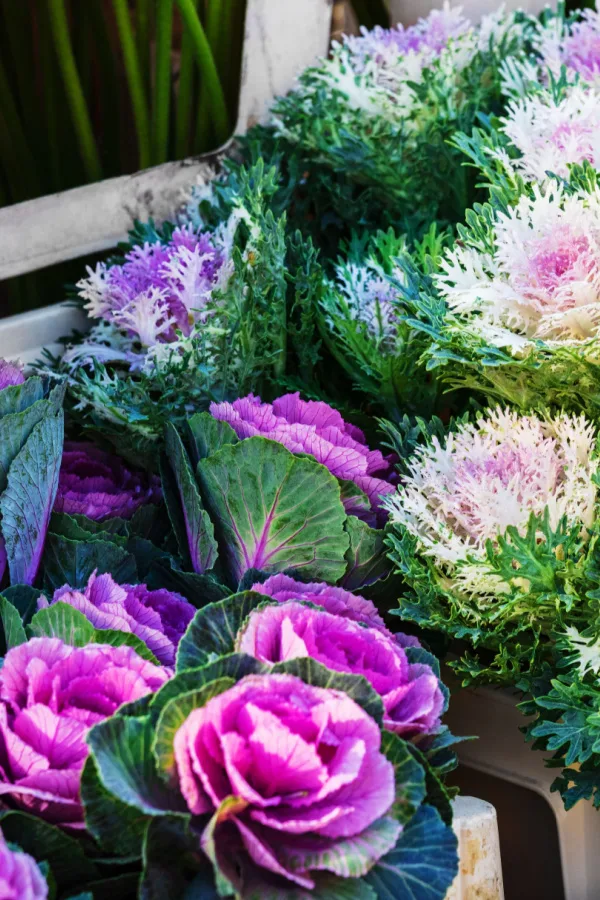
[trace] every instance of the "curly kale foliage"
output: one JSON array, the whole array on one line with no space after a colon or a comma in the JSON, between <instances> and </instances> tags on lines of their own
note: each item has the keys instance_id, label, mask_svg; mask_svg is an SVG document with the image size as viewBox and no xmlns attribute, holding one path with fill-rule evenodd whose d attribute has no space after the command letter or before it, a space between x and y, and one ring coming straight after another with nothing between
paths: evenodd
<instances>
[{"instance_id":1,"label":"curly kale foliage","mask_svg":"<svg viewBox=\"0 0 600 900\"><path fill-rule=\"evenodd\" d=\"M525 411L534 411L546 408L585 412L596 417L600 408L600 370L595 359L595 342L585 347L551 345L541 340L531 340L525 353L514 355L508 350L490 343L476 328L476 320L468 321L452 311L434 283L435 263L430 259L425 262L415 253L404 252L399 255L397 262L402 275L397 282L406 325L426 336L422 360L429 372L449 391L462 390L484 402L497 401ZM491 190L489 202L476 205L465 213L465 225L457 225L457 240L483 254L494 254L494 227L498 212L506 212L517 197L517 189L512 195L507 187ZM596 177L587 164L573 170L568 185L573 192L583 190L583 183L590 189Z\"/></svg>"},{"instance_id":2,"label":"curly kale foliage","mask_svg":"<svg viewBox=\"0 0 600 900\"><path fill-rule=\"evenodd\" d=\"M438 403L438 387L421 360L428 341L424 335L407 324L405 306L396 285L400 273L395 262L397 255L405 251L406 240L390 229L372 235L354 235L349 245L347 254L339 259L334 277L326 281L321 301L321 334L328 351L358 390L395 422L406 412L431 415ZM434 223L422 241L415 243L415 252L422 259L437 258L448 236L445 232L439 233Z\"/></svg>"},{"instance_id":3,"label":"curly kale foliage","mask_svg":"<svg viewBox=\"0 0 600 900\"><path fill-rule=\"evenodd\" d=\"M569 526L564 519L553 529L547 512L543 517L532 515L523 534L511 526L495 543L488 541L484 558L467 558L450 570L423 553L418 539L403 526L394 524L387 539L390 558L410 590L400 599L397 614L425 628L440 631L457 641L458 658L451 664L466 683L529 684L553 653L553 635L571 625L583 629L593 616L595 603L589 592L595 565L596 537L587 543L580 526ZM460 584L461 567L477 565L485 593L467 592Z\"/></svg>"},{"instance_id":4,"label":"curly kale foliage","mask_svg":"<svg viewBox=\"0 0 600 900\"><path fill-rule=\"evenodd\" d=\"M349 104L347 94L322 78L319 68L308 68L301 77L299 90L279 99L274 105L273 112L279 133L289 142L291 151L300 154L312 165L328 168L332 175L328 184L319 183L326 190L330 208L347 221L352 209L345 212L339 200L340 181L358 186L362 192L362 221L372 221L397 226L402 222L422 223L426 226L435 219L448 223L462 220L464 212L478 196L473 174L461 166L461 152L450 142L456 132L470 132L479 114L501 113L503 107L498 60L520 52L519 39L506 35L499 44L478 51L468 66L455 74L450 84L442 66L435 63L423 73L422 83L409 85L415 96L414 108L405 120L391 115L370 115Z\"/></svg>"}]
</instances>

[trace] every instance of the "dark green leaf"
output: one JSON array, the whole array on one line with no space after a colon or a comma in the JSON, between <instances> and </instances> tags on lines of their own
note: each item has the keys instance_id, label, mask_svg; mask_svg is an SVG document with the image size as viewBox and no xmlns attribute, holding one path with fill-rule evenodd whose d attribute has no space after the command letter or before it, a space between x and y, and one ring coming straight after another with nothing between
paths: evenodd
<instances>
[{"instance_id":1,"label":"dark green leaf","mask_svg":"<svg viewBox=\"0 0 600 900\"><path fill-rule=\"evenodd\" d=\"M93 727L86 738L94 755L100 780L107 791L126 804L149 816L162 815L166 813L186 813L185 803L179 794L167 787L158 774L152 752L153 732L149 718L124 718L117 715Z\"/></svg>"},{"instance_id":2,"label":"dark green leaf","mask_svg":"<svg viewBox=\"0 0 600 900\"><path fill-rule=\"evenodd\" d=\"M28 585L21 585L17 584L4 589L3 594L10 603L18 609L23 625L27 625L36 611L41 591Z\"/></svg>"},{"instance_id":3,"label":"dark green leaf","mask_svg":"<svg viewBox=\"0 0 600 900\"><path fill-rule=\"evenodd\" d=\"M385 731L382 735L381 749L393 766L395 772L396 796L393 812L400 822L405 823L413 816L425 798L426 792L426 775L424 767L416 761L412 753L412 748L410 744L391 732Z\"/></svg>"},{"instance_id":4,"label":"dark green leaf","mask_svg":"<svg viewBox=\"0 0 600 900\"><path fill-rule=\"evenodd\" d=\"M152 589L164 588L179 593L197 608L201 608L208 603L216 602L229 595L231 591L210 575L199 575L195 573L186 573L174 567L172 561L163 559L155 561L146 577L146 584Z\"/></svg>"},{"instance_id":5,"label":"dark green leaf","mask_svg":"<svg viewBox=\"0 0 600 900\"><path fill-rule=\"evenodd\" d=\"M239 440L234 430L228 423L217 420L208 413L197 413L187 420L187 426L194 452L194 460L197 465L199 460L213 455L226 444L235 444Z\"/></svg>"},{"instance_id":6,"label":"dark green leaf","mask_svg":"<svg viewBox=\"0 0 600 900\"><path fill-rule=\"evenodd\" d=\"M204 666L216 657L234 652L236 637L241 626L250 613L268 600L264 595L248 591L243 593L232 595L216 603L210 604L198 610L187 629L179 644L176 665L177 671Z\"/></svg>"},{"instance_id":7,"label":"dark green leaf","mask_svg":"<svg viewBox=\"0 0 600 900\"><path fill-rule=\"evenodd\" d=\"M392 567L387 557L383 531L371 528L364 522L353 516L348 516L345 524L345 528L349 536L350 544L345 556L347 567L340 584L347 590L356 591L365 586L372 584L388 575Z\"/></svg>"},{"instance_id":8,"label":"dark green leaf","mask_svg":"<svg viewBox=\"0 0 600 900\"><path fill-rule=\"evenodd\" d=\"M378 862L364 879L374 889L378 900L443 900L458 870L457 840L451 828L443 823L436 810L426 805L421 807L405 828L395 848Z\"/></svg>"},{"instance_id":9,"label":"dark green leaf","mask_svg":"<svg viewBox=\"0 0 600 900\"><path fill-rule=\"evenodd\" d=\"M12 583L31 584L35 581L40 564L48 525L57 490L62 453L64 430L62 411L58 416L45 418L35 426L25 445L11 466L8 478L8 484L0 500L0 509L2 516L2 531L5 541L11 579Z\"/></svg>"},{"instance_id":10,"label":"dark green leaf","mask_svg":"<svg viewBox=\"0 0 600 900\"><path fill-rule=\"evenodd\" d=\"M8 650L27 641L27 636L25 632L19 612L4 596L0 595L0 654L5 655Z\"/></svg>"},{"instance_id":11,"label":"dark green leaf","mask_svg":"<svg viewBox=\"0 0 600 900\"><path fill-rule=\"evenodd\" d=\"M144 867L139 896L140 900L218 900L219 895L215 889L212 868L200 847L200 835L192 830L188 822L182 818L165 816L150 821L145 838L143 857Z\"/></svg>"},{"instance_id":12,"label":"dark green leaf","mask_svg":"<svg viewBox=\"0 0 600 900\"><path fill-rule=\"evenodd\" d=\"M204 508L192 469L182 442L174 426L169 423L166 429L166 450L169 462L169 471L163 471L163 490L169 513L182 555L191 569L198 574L208 573L213 567L217 559L218 550L214 535L214 528L209 516Z\"/></svg>"},{"instance_id":13,"label":"dark green leaf","mask_svg":"<svg viewBox=\"0 0 600 900\"><path fill-rule=\"evenodd\" d=\"M81 589L85 587L94 570L99 574L110 573L117 583L134 583L138 580L134 558L123 548L114 543L101 540L87 541L76 541L50 533L47 540L44 558L44 574L49 590L53 591L66 584Z\"/></svg>"},{"instance_id":14,"label":"dark green leaf","mask_svg":"<svg viewBox=\"0 0 600 900\"><path fill-rule=\"evenodd\" d=\"M96 840L104 853L127 859L135 859L141 856L142 846L147 820L138 810L121 802L119 798L110 793L101 783L93 757L88 756L81 777L81 798L84 808L86 827Z\"/></svg>"},{"instance_id":15,"label":"dark green leaf","mask_svg":"<svg viewBox=\"0 0 600 900\"><path fill-rule=\"evenodd\" d=\"M47 861L58 884L64 889L80 884L99 877L97 868L94 863L85 856L80 842L60 829L47 823L38 817L17 811L0 811L0 823L5 839L19 845L26 852L36 858Z\"/></svg>"}]
</instances>

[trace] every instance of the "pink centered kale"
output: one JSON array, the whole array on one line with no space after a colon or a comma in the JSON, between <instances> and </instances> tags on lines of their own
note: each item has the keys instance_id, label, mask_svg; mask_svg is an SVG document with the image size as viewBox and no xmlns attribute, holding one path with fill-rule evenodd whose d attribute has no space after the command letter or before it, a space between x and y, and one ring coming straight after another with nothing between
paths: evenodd
<instances>
[{"instance_id":1,"label":"pink centered kale","mask_svg":"<svg viewBox=\"0 0 600 900\"><path fill-rule=\"evenodd\" d=\"M20 365L0 358L0 391L8 387L23 384L26 380Z\"/></svg>"},{"instance_id":2,"label":"pink centered kale","mask_svg":"<svg viewBox=\"0 0 600 900\"><path fill-rule=\"evenodd\" d=\"M248 654L270 665L301 657L309 657L335 671L364 676L382 698L384 709L384 727L407 738L434 733L439 730L444 701L437 676L427 664L410 664L405 651L393 638L374 628L366 628L359 624L321 610L316 610L293 601L253 611L236 640L236 651Z\"/></svg>"},{"instance_id":3,"label":"pink centered kale","mask_svg":"<svg viewBox=\"0 0 600 900\"><path fill-rule=\"evenodd\" d=\"M182 636L194 615L196 609L180 595L165 589L149 590L146 585L118 585L109 573L98 576L93 572L84 591L78 591L66 585L56 591L50 603L64 602L79 610L97 629L112 629L133 633L144 642L162 665L169 666L174 665L177 647ZM44 597L39 600L40 609L49 605Z\"/></svg>"},{"instance_id":4,"label":"pink centered kale","mask_svg":"<svg viewBox=\"0 0 600 900\"><path fill-rule=\"evenodd\" d=\"M302 400L298 393L283 395L270 404L251 394L234 402L212 403L209 410L216 419L228 422L241 439L257 435L279 442L292 452L310 454L338 478L352 482L366 494L373 510L378 511L380 518L386 516L380 509L380 496L394 492L392 465L379 450L370 450L360 429L344 421L340 413L324 402ZM354 497L344 502L347 512L362 517L363 510Z\"/></svg>"},{"instance_id":5,"label":"pink centered kale","mask_svg":"<svg viewBox=\"0 0 600 900\"><path fill-rule=\"evenodd\" d=\"M49 892L46 880L41 873L35 860L27 854L16 850L10 850L0 830L0 900L46 900Z\"/></svg>"},{"instance_id":6,"label":"pink centered kale","mask_svg":"<svg viewBox=\"0 0 600 900\"><path fill-rule=\"evenodd\" d=\"M79 514L99 522L114 516L129 520L139 508L148 503L158 503L161 498L159 479L142 472L129 470L121 459L106 452L88 442L65 442L57 495L54 510L72 515Z\"/></svg>"},{"instance_id":7,"label":"pink centered kale","mask_svg":"<svg viewBox=\"0 0 600 900\"><path fill-rule=\"evenodd\" d=\"M135 246L128 252L122 265L98 264L95 271L88 268L88 278L78 282L79 295L87 301L86 308L90 316L102 319L121 329L144 346L152 346L158 342L173 341L179 332L188 335L195 323L204 321L207 315L206 307L214 289L221 283L225 256L210 234L197 232L190 226L175 229L169 241L165 243L158 242Z\"/></svg>"},{"instance_id":8,"label":"pink centered kale","mask_svg":"<svg viewBox=\"0 0 600 900\"><path fill-rule=\"evenodd\" d=\"M86 735L92 726L110 716L123 704L139 699L161 687L170 675L166 670L144 660L131 648L94 645L78 648L68 646L58 639L44 637L34 639L8 651L0 672L0 794L25 809L53 823L78 829L84 828L83 815L79 793L81 772L88 754Z\"/></svg>"},{"instance_id":9,"label":"pink centered kale","mask_svg":"<svg viewBox=\"0 0 600 900\"><path fill-rule=\"evenodd\" d=\"M358 877L395 844L400 827L391 823L386 846L370 844L367 829L387 814L395 799L394 768L381 752L381 733L376 723L346 694L308 685L289 675L247 676L236 685L191 713L175 735L174 750L181 789L192 815L221 812L213 836L217 859L227 876L243 883L255 878L257 868L266 877L279 877L310 891L315 885L312 869L335 869L347 861L336 857L336 846L346 838L361 836L367 859Z\"/></svg>"}]
</instances>

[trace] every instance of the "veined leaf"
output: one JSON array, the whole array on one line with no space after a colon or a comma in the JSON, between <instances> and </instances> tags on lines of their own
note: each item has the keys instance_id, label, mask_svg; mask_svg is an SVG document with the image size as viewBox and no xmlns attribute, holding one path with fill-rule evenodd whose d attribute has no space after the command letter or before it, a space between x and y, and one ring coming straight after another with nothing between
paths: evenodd
<instances>
[{"instance_id":1,"label":"veined leaf","mask_svg":"<svg viewBox=\"0 0 600 900\"><path fill-rule=\"evenodd\" d=\"M372 528L366 523L351 515L346 520L345 529L349 536L350 543L345 555L347 567L340 585L350 591L356 591L363 587L370 585L384 578L390 573L392 566L386 555L386 547L384 543L384 531Z\"/></svg>"},{"instance_id":2,"label":"veined leaf","mask_svg":"<svg viewBox=\"0 0 600 900\"><path fill-rule=\"evenodd\" d=\"M102 540L84 541L74 540L49 533L44 556L44 575L48 590L53 591L66 584L78 589L83 589L94 571L99 574L110 573L117 583L136 583L137 573L134 557L125 549L112 542Z\"/></svg>"},{"instance_id":3,"label":"veined leaf","mask_svg":"<svg viewBox=\"0 0 600 900\"><path fill-rule=\"evenodd\" d=\"M196 465L199 460L213 455L226 444L236 444L239 440L233 428L227 423L218 420L208 413L204 412L195 414L187 420L188 431L193 445Z\"/></svg>"},{"instance_id":4,"label":"veined leaf","mask_svg":"<svg viewBox=\"0 0 600 900\"><path fill-rule=\"evenodd\" d=\"M344 556L349 544L348 536L344 531L345 513L336 479L321 465L310 459L296 457L281 445L260 437L252 437L233 445L225 446L213 456L198 463L198 475L202 491L219 532L222 549L228 561L230 579L236 586L246 569L256 568L271 572L296 569L303 577L336 582L343 574L346 567Z\"/></svg>"},{"instance_id":5,"label":"veined leaf","mask_svg":"<svg viewBox=\"0 0 600 900\"><path fill-rule=\"evenodd\" d=\"M138 718L126 718L116 715L94 726L88 734L87 741L94 755L99 778L106 790L125 804L149 816L160 816L166 813L186 815L186 805L179 793L169 788L159 776L152 751L153 731L148 717Z\"/></svg>"},{"instance_id":6,"label":"veined leaf","mask_svg":"<svg viewBox=\"0 0 600 900\"><path fill-rule=\"evenodd\" d=\"M56 880L64 890L89 881L99 877L99 871L94 862L85 856L81 843L61 829L46 822L38 817L23 812L10 810L0 810L0 826L6 840L16 844L33 857L47 861Z\"/></svg>"},{"instance_id":7,"label":"veined leaf","mask_svg":"<svg viewBox=\"0 0 600 900\"><path fill-rule=\"evenodd\" d=\"M45 418L34 427L25 445L11 465L6 489L0 500L0 510L2 514L2 531L5 541L11 579L13 583L34 584L40 564L49 520L55 499L61 462L64 431L62 411L59 415Z\"/></svg>"},{"instance_id":8,"label":"veined leaf","mask_svg":"<svg viewBox=\"0 0 600 900\"><path fill-rule=\"evenodd\" d=\"M32 637L56 637L73 647L84 647L92 643L108 645L115 647L128 646L135 650L143 659L158 665L158 660L143 641L136 635L130 632L110 629L97 629L89 621L83 613L65 602L60 601L38 611L33 617L27 631Z\"/></svg>"},{"instance_id":9,"label":"veined leaf","mask_svg":"<svg viewBox=\"0 0 600 900\"><path fill-rule=\"evenodd\" d=\"M365 881L374 889L378 900L443 900L458 870L457 840L451 828L443 823L437 811L424 804L405 827L395 848L378 862L365 877Z\"/></svg>"},{"instance_id":10,"label":"veined leaf","mask_svg":"<svg viewBox=\"0 0 600 900\"><path fill-rule=\"evenodd\" d=\"M140 857L147 819L139 814L137 810L123 803L106 789L100 780L93 756L90 755L86 761L81 777L80 787L81 799L84 809L86 828L96 840L104 853L114 855L121 858L136 859Z\"/></svg>"},{"instance_id":11,"label":"veined leaf","mask_svg":"<svg viewBox=\"0 0 600 900\"><path fill-rule=\"evenodd\" d=\"M198 689L211 682L223 678L231 678L236 682L247 675L268 671L269 667L264 665L253 657L245 654L229 654L199 668L188 669L177 674L163 685L151 698L149 704L149 710L153 717L157 718L159 713L172 699L190 691Z\"/></svg>"},{"instance_id":12,"label":"veined leaf","mask_svg":"<svg viewBox=\"0 0 600 900\"><path fill-rule=\"evenodd\" d=\"M197 689L179 695L167 703L162 710L157 723L153 745L153 750L159 770L166 775L172 775L175 766L174 741L176 732L193 710L201 708L211 699L227 690L235 684L235 679L228 677L224 677L213 681Z\"/></svg>"},{"instance_id":13,"label":"veined leaf","mask_svg":"<svg viewBox=\"0 0 600 900\"><path fill-rule=\"evenodd\" d=\"M394 767L396 790L396 797L393 809L393 815L402 823L408 822L418 809L425 798L426 792L426 777L425 768L415 759L407 742L391 732L383 731L382 736L381 750Z\"/></svg>"},{"instance_id":14,"label":"veined leaf","mask_svg":"<svg viewBox=\"0 0 600 900\"><path fill-rule=\"evenodd\" d=\"M19 612L4 596L0 595L0 622L1 626L0 639L0 651L3 656L10 649L27 641L27 636Z\"/></svg>"}]
</instances>

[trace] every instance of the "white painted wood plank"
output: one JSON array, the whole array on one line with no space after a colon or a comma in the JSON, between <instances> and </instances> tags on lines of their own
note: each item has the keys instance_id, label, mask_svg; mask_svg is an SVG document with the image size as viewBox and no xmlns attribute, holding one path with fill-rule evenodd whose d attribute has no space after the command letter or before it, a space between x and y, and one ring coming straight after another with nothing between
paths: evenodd
<instances>
[{"instance_id":1,"label":"white painted wood plank","mask_svg":"<svg viewBox=\"0 0 600 900\"><path fill-rule=\"evenodd\" d=\"M243 133L254 124L265 120L273 98L287 92L293 85L300 71L325 54L328 48L332 14L333 0L253 0L249 3L246 21L246 36L242 64L242 84L244 88L240 94L238 132Z\"/></svg>"},{"instance_id":2,"label":"white painted wood plank","mask_svg":"<svg viewBox=\"0 0 600 900\"><path fill-rule=\"evenodd\" d=\"M453 828L458 840L459 870L445 900L504 900L504 896L499 837L496 812L493 806L485 801L471 797L459 796L453 802Z\"/></svg>"},{"instance_id":3,"label":"white painted wood plank","mask_svg":"<svg viewBox=\"0 0 600 900\"><path fill-rule=\"evenodd\" d=\"M160 220L169 217L181 203L184 192L200 178L209 177L207 158L198 157L179 162L173 162L127 176L123 176L0 209L0 280L108 248L124 239L135 218ZM237 133L245 131L249 125L264 118L274 95L290 90L299 71L327 50L332 0L248 0L245 31Z\"/></svg>"}]
</instances>

